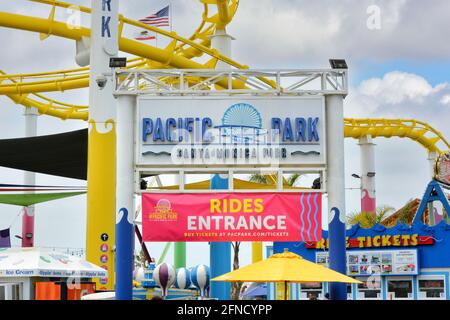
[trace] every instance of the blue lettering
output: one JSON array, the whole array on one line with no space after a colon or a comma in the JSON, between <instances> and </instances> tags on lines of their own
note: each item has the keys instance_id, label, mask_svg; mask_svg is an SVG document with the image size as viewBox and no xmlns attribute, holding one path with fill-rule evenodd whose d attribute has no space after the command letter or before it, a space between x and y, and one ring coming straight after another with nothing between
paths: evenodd
<instances>
[{"instance_id":1,"label":"blue lettering","mask_svg":"<svg viewBox=\"0 0 450 320\"><path fill-rule=\"evenodd\" d=\"M195 118L195 141L196 143L200 142L200 118L196 117L198 118Z\"/></svg>"},{"instance_id":2,"label":"blue lettering","mask_svg":"<svg viewBox=\"0 0 450 320\"><path fill-rule=\"evenodd\" d=\"M288 141L286 140L293 141L294 140L293 135L292 129L291 122L290 118L286 118L284 127L282 140L283 142Z\"/></svg>"},{"instance_id":3,"label":"blue lettering","mask_svg":"<svg viewBox=\"0 0 450 320\"><path fill-rule=\"evenodd\" d=\"M308 139L311 143L312 140L319 141L319 136L317 128L319 118L317 117L313 119L312 118L308 118Z\"/></svg>"},{"instance_id":4,"label":"blue lettering","mask_svg":"<svg viewBox=\"0 0 450 320\"><path fill-rule=\"evenodd\" d=\"M143 118L143 125L142 138L145 143L147 140L147 136L152 133L153 129L153 123L152 119L148 118Z\"/></svg>"},{"instance_id":5,"label":"blue lettering","mask_svg":"<svg viewBox=\"0 0 450 320\"><path fill-rule=\"evenodd\" d=\"M172 142L173 140L171 136L171 126L174 127L176 127L176 120L174 118L170 118L166 120L166 138L168 142Z\"/></svg>"},{"instance_id":6,"label":"blue lettering","mask_svg":"<svg viewBox=\"0 0 450 320\"><path fill-rule=\"evenodd\" d=\"M300 140L304 142L306 141L306 130L307 124L305 119L303 118L296 118L295 122L296 136L296 141L300 141Z\"/></svg>"},{"instance_id":7,"label":"blue lettering","mask_svg":"<svg viewBox=\"0 0 450 320\"><path fill-rule=\"evenodd\" d=\"M111 38L111 35L109 23L110 23L111 17L108 17L102 16L102 37L105 37L106 32L107 33L107 37L110 38Z\"/></svg>"},{"instance_id":8,"label":"blue lettering","mask_svg":"<svg viewBox=\"0 0 450 320\"><path fill-rule=\"evenodd\" d=\"M109 8L107 9L110 13L111 11L111 0L103 0L102 3L102 10L105 11L106 11L106 6Z\"/></svg>"},{"instance_id":9,"label":"blue lettering","mask_svg":"<svg viewBox=\"0 0 450 320\"><path fill-rule=\"evenodd\" d=\"M155 127L153 137L153 141L157 141L159 140L162 142L166 141L165 140L164 135L164 131L162 122L161 118L157 118L155 125Z\"/></svg>"},{"instance_id":10,"label":"blue lettering","mask_svg":"<svg viewBox=\"0 0 450 320\"><path fill-rule=\"evenodd\" d=\"M207 130L207 128L212 126L212 120L209 118L203 118L202 123L202 139L205 139L204 135Z\"/></svg>"},{"instance_id":11,"label":"blue lettering","mask_svg":"<svg viewBox=\"0 0 450 320\"><path fill-rule=\"evenodd\" d=\"M189 132L192 132L193 130L192 123L193 125L194 119L192 118L185 118L185 130L187 131L186 134L186 140L190 141L189 140Z\"/></svg>"},{"instance_id":12,"label":"blue lettering","mask_svg":"<svg viewBox=\"0 0 450 320\"><path fill-rule=\"evenodd\" d=\"M272 129L275 130L279 130L281 133L282 121L280 118L272 118Z\"/></svg>"},{"instance_id":13,"label":"blue lettering","mask_svg":"<svg viewBox=\"0 0 450 320\"><path fill-rule=\"evenodd\" d=\"M182 118L178 118L178 128L179 132L178 137L179 142L182 142L183 140L183 134L182 136L181 131L183 127L182 125L183 121L183 119Z\"/></svg>"},{"instance_id":14,"label":"blue lettering","mask_svg":"<svg viewBox=\"0 0 450 320\"><path fill-rule=\"evenodd\" d=\"M272 118L271 124L272 128L271 140L272 142L276 140L275 137L279 135L281 132L282 124L282 120L279 118Z\"/></svg>"}]
</instances>

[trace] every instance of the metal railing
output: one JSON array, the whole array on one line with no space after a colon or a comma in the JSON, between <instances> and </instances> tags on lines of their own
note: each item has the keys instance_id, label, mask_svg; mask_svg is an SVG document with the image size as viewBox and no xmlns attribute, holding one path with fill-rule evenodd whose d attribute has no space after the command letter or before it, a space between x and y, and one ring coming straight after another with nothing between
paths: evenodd
<instances>
[{"instance_id":1,"label":"metal railing","mask_svg":"<svg viewBox=\"0 0 450 320\"><path fill-rule=\"evenodd\" d=\"M160 70L153 69L149 70L120 70L116 72L116 95L141 95L145 94L154 95L219 95L241 94L262 95L323 95L336 94L347 95L348 91L347 70L342 69L292 70L211 70L164 69Z\"/></svg>"}]
</instances>

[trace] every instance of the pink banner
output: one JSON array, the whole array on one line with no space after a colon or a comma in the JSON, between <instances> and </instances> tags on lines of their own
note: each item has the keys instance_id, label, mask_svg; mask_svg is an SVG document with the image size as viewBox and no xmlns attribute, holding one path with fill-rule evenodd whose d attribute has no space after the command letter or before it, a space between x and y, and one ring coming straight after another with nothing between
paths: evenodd
<instances>
[{"instance_id":1,"label":"pink banner","mask_svg":"<svg viewBox=\"0 0 450 320\"><path fill-rule=\"evenodd\" d=\"M142 198L142 210L143 240L149 242L169 241L182 242L208 241L213 242L236 241L316 241L321 239L321 193L216 193L194 194L177 194L143 193Z\"/></svg>"}]
</instances>

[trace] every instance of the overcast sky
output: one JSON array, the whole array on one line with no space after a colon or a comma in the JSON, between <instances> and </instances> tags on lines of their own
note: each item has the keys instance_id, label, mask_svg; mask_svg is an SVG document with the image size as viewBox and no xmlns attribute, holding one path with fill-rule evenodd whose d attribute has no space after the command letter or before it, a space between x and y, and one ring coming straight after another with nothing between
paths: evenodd
<instances>
[{"instance_id":1,"label":"overcast sky","mask_svg":"<svg viewBox=\"0 0 450 320\"><path fill-rule=\"evenodd\" d=\"M370 0L241 0L240 7L228 31L236 39L233 43L233 56L236 60L253 68L315 68L328 67L328 58L344 58L348 61L351 89L345 103L345 116L361 118L413 118L427 122L450 138L449 118L450 114L450 43L448 39L450 4L449 0ZM399 208L412 198L420 198L430 177L426 151L412 140L396 139L376 139L377 191L377 203ZM0 69L8 73L48 71L75 67L74 56L75 42L54 37L40 42L38 34L0 28ZM36 245L43 246L80 248L85 246L86 196L36 205ZM202 10L201 2L193 0L172 0L173 28L183 36L189 36L199 23ZM0 139L22 137L24 133L23 107L17 106L6 97L0 96ZM120 11L130 18L138 19L167 5L167 1L127 0L120 3ZM79 121L65 121L41 115L38 126L38 135L64 132L86 127L86 123ZM49 16L49 7L22 0L12 1L0 0L0 10L43 17ZM358 188L360 182L351 177L351 173L359 173L359 148L356 140L346 139L346 188ZM21 222L17 218L20 208L12 206L0 205L0 230L12 226L12 234L20 234ZM188 264L209 263L209 256L198 252L207 252L207 244L188 244ZM87 89L47 95L64 101L87 105ZM82 185L86 182L41 175L37 175L37 184ZM19 171L0 168L0 183L23 183L23 174ZM347 212L359 210L359 190L350 190L346 190ZM246 243L241 250L242 265L251 262L250 246ZM162 250L162 244L149 244L151 254L158 256ZM60 20L67 19L68 12L59 9L56 17ZM90 1L73 1L81 5L90 6ZM89 25L88 17L82 16L82 24ZM373 20L379 10L381 21ZM13 245L20 245L15 238ZM172 261L171 253L166 260Z\"/></svg>"}]
</instances>

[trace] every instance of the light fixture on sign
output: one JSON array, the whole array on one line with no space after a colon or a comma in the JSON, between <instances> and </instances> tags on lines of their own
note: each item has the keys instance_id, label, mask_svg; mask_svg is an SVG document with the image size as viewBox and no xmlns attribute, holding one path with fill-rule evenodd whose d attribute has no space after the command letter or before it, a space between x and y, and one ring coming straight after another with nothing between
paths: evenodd
<instances>
[{"instance_id":1,"label":"light fixture on sign","mask_svg":"<svg viewBox=\"0 0 450 320\"><path fill-rule=\"evenodd\" d=\"M348 69L348 67L346 61L343 59L329 59L329 62L332 69Z\"/></svg>"},{"instance_id":2,"label":"light fixture on sign","mask_svg":"<svg viewBox=\"0 0 450 320\"><path fill-rule=\"evenodd\" d=\"M109 67L112 68L121 68L126 67L127 62L127 58L125 57L112 57L111 59L110 57Z\"/></svg>"}]
</instances>

